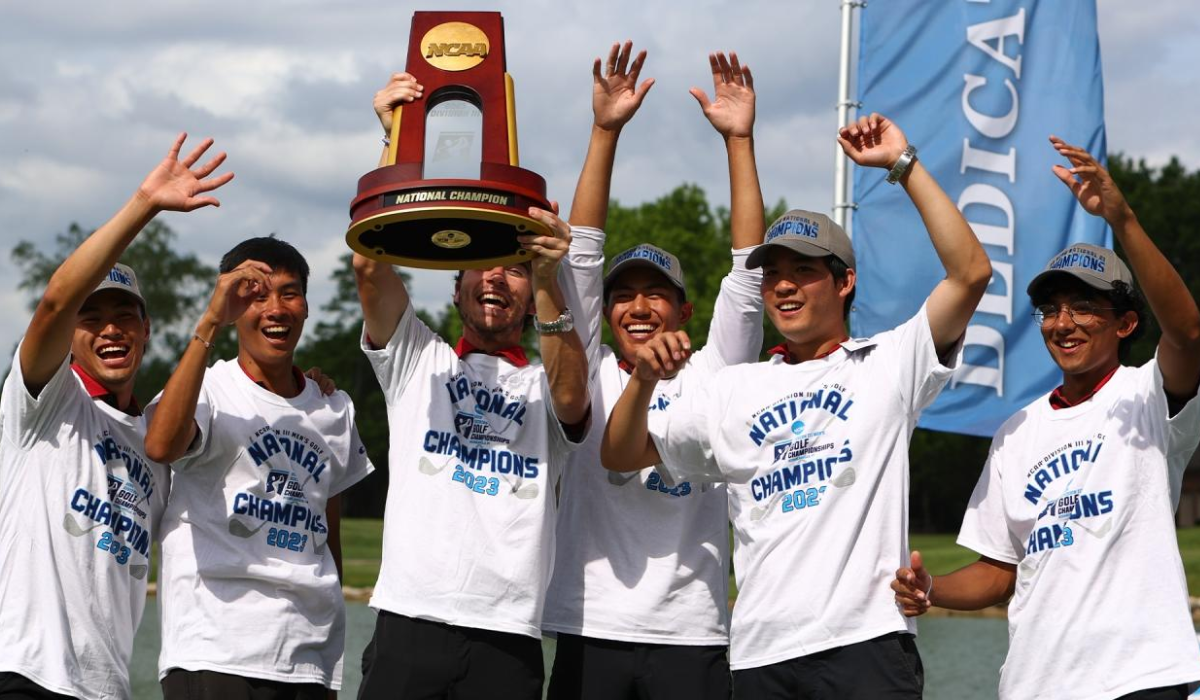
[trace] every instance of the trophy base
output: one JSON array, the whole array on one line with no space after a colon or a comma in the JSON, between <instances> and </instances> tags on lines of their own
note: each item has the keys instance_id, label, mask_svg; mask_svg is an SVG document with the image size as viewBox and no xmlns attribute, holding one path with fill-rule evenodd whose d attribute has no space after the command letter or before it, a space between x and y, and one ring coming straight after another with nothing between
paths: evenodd
<instances>
[{"instance_id":1,"label":"trophy base","mask_svg":"<svg viewBox=\"0 0 1200 700\"><path fill-rule=\"evenodd\" d=\"M544 195L544 181L533 173L515 168L526 182L486 180L408 180L411 170L402 166L385 166L360 179L359 194L351 204L351 225L346 235L348 245L363 256L396 265L433 269L481 269L530 261L535 255L521 247L517 237L523 235L552 235L549 227L527 214L530 206L551 209Z\"/></svg>"}]
</instances>

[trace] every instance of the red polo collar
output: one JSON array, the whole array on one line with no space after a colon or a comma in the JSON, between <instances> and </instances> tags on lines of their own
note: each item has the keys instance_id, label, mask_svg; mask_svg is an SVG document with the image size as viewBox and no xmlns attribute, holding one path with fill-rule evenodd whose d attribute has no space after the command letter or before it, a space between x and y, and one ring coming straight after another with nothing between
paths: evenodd
<instances>
[{"instance_id":1,"label":"red polo collar","mask_svg":"<svg viewBox=\"0 0 1200 700\"><path fill-rule=\"evenodd\" d=\"M121 410L117 405L116 396L107 389L96 379L86 372L82 366L77 363L72 363L71 368L81 380L89 397L93 399L100 399L117 410ZM132 397L127 409L123 411L129 415L140 416L142 411L136 399Z\"/></svg>"},{"instance_id":2,"label":"red polo collar","mask_svg":"<svg viewBox=\"0 0 1200 700\"><path fill-rule=\"evenodd\" d=\"M455 353L460 359L471 353L478 352L493 356L502 358L519 368L529 365L529 361L522 346L511 346L491 352L487 352L476 347L468 341L465 337L461 337L454 348Z\"/></svg>"},{"instance_id":3,"label":"red polo collar","mask_svg":"<svg viewBox=\"0 0 1200 700\"><path fill-rule=\"evenodd\" d=\"M292 365L292 374L296 382L297 388L302 393L306 385L306 379L304 374L297 366ZM239 360L238 365L249 379L262 388L267 389L265 381L254 377Z\"/></svg>"},{"instance_id":4,"label":"red polo collar","mask_svg":"<svg viewBox=\"0 0 1200 700\"><path fill-rule=\"evenodd\" d=\"M790 365L799 364L801 361L794 357L787 346L786 342L769 349L767 354L774 355L781 355L785 363ZM826 357L832 354L842 347L842 343L850 338L846 337L841 340L837 345L827 351L812 358L814 360Z\"/></svg>"},{"instance_id":5,"label":"red polo collar","mask_svg":"<svg viewBox=\"0 0 1200 700\"><path fill-rule=\"evenodd\" d=\"M1095 395L1114 375L1120 366L1115 367L1100 380L1093 389L1078 400L1072 403L1063 393L1063 386L1061 385L1054 390L1049 397L1049 402L1053 410L1058 410L1073 407L1081 404L1087 401Z\"/></svg>"}]
</instances>

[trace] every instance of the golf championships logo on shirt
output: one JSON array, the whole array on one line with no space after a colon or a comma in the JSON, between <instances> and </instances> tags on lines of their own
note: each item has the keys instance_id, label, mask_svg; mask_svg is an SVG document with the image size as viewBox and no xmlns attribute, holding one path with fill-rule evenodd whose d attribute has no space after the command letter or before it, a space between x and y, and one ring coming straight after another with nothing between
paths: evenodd
<instances>
[{"instance_id":1,"label":"golf championships logo on shirt","mask_svg":"<svg viewBox=\"0 0 1200 700\"><path fill-rule=\"evenodd\" d=\"M501 386L489 386L480 381L471 381L462 371L443 384L454 411L451 425L444 425L444 419L437 420L425 434L422 445L426 455L418 459L418 471L430 477L447 478L441 474L448 474L451 481L461 484L471 493L493 497L509 493L521 499L535 498L541 489L534 481L542 471L540 456L521 454L506 448L524 426L528 408L519 382L510 390L505 386L515 381L516 373L497 379ZM454 469L446 473L446 467L452 464Z\"/></svg>"},{"instance_id":2,"label":"golf championships logo on shirt","mask_svg":"<svg viewBox=\"0 0 1200 700\"><path fill-rule=\"evenodd\" d=\"M822 505L831 487L848 488L856 482L856 473L852 466L853 452L849 440L837 440L837 429L852 419L854 401L844 386L831 382L818 389L794 392L755 412L748 423L747 439L756 447L769 450L770 469L750 481L751 495L758 504L751 511L751 521L759 521L772 512L790 513L815 509Z\"/></svg>"},{"instance_id":3,"label":"golf championships logo on shirt","mask_svg":"<svg viewBox=\"0 0 1200 700\"><path fill-rule=\"evenodd\" d=\"M1066 443L1051 451L1028 470L1024 494L1025 500L1040 509L1026 545L1026 556L1075 545L1079 540L1079 530L1097 538L1104 538L1111 529L1113 521L1111 514L1115 507L1113 491L1105 489L1082 488L1076 484L1085 480L1101 453L1105 437L1101 432L1093 437ZM1107 516L1102 523L1095 523L1103 516Z\"/></svg>"},{"instance_id":4,"label":"golf championships logo on shirt","mask_svg":"<svg viewBox=\"0 0 1200 700\"><path fill-rule=\"evenodd\" d=\"M263 469L261 481L249 490L240 492L234 496L228 525L230 534L245 539L256 537L263 531L268 547L299 553L307 551L311 536L315 554L323 554L328 531L322 510L312 508L305 490L309 483L320 484L327 472L330 458L322 444L302 433L287 429L264 426L255 431L248 441L247 453L256 466ZM243 522L245 517L259 522L251 528Z\"/></svg>"},{"instance_id":5,"label":"golf championships logo on shirt","mask_svg":"<svg viewBox=\"0 0 1200 700\"><path fill-rule=\"evenodd\" d=\"M117 566L129 565L129 574L141 580L147 576L150 534L145 524L148 517L146 504L156 490L155 479L149 463L138 453L105 430L93 446L93 451L100 463L107 469L105 494L98 495L81 486L74 491L67 502L68 512L64 514L63 527L73 537L82 537L92 532L96 542L95 549ZM139 556L138 563L129 563L134 554Z\"/></svg>"}]
</instances>

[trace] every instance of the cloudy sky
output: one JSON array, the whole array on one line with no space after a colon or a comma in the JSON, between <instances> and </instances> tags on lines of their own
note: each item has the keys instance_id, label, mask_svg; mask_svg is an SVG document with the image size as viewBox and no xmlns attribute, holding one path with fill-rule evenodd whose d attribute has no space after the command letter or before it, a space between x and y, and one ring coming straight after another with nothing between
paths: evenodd
<instances>
[{"instance_id":1,"label":"cloudy sky","mask_svg":"<svg viewBox=\"0 0 1200 700\"><path fill-rule=\"evenodd\" d=\"M18 272L7 255L19 240L51 241L72 222L95 228L120 206L181 130L216 139L237 179L219 193L223 206L190 214L167 213L162 218L180 234L179 246L211 262L242 238L274 232L297 245L314 266L310 297L314 310L329 296L332 264L343 251L347 211L358 177L377 163L380 131L370 107L372 95L404 61L413 4L310 0L109 2L0 0L0 309L0 349L9 353L28 320L27 298L17 291ZM614 40L630 38L651 52L644 75L658 79L646 104L621 141L613 195L626 205L652 199L684 182L697 182L718 205L728 200L723 149L687 91L692 85L712 89L705 56L711 50L736 50L754 70L759 94L757 145L765 198L821 209L831 206L839 20L839 0L631 1L524 0L466 4L440 0L436 9L476 9L487 3L505 16L509 70L516 79L522 165L546 176L552 198L569 201L590 126L590 66ZM1200 167L1200 132L1192 125L1200 106L1194 67L1200 64L1200 18L1187 0L1134 3L1100 0L1099 12L1110 148L1160 163L1175 153L1190 169ZM445 274L420 272L411 290L419 305L439 309L449 296Z\"/></svg>"}]
</instances>

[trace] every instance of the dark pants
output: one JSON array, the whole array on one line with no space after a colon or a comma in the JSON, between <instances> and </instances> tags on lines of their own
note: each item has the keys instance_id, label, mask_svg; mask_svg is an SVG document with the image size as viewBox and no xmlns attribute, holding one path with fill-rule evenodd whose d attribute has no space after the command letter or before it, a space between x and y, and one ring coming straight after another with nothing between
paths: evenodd
<instances>
[{"instance_id":1,"label":"dark pants","mask_svg":"<svg viewBox=\"0 0 1200 700\"><path fill-rule=\"evenodd\" d=\"M314 683L291 683L244 677L211 671L189 671L173 668L161 681L164 700L326 700L329 692L324 686Z\"/></svg>"},{"instance_id":2,"label":"dark pants","mask_svg":"<svg viewBox=\"0 0 1200 700\"><path fill-rule=\"evenodd\" d=\"M27 678L18 674L10 672L0 672L0 700L73 700L71 696L54 693L46 689Z\"/></svg>"},{"instance_id":3,"label":"dark pants","mask_svg":"<svg viewBox=\"0 0 1200 700\"><path fill-rule=\"evenodd\" d=\"M363 654L363 679L358 698L364 700L541 700L544 671L540 639L522 635L470 628L411 618L379 611L374 636Z\"/></svg>"},{"instance_id":4,"label":"dark pants","mask_svg":"<svg viewBox=\"0 0 1200 700\"><path fill-rule=\"evenodd\" d=\"M689 646L637 643L597 639L559 633L557 643L557 649L549 686L548 700L728 700L731 696L731 682L726 646Z\"/></svg>"},{"instance_id":5,"label":"dark pants","mask_svg":"<svg viewBox=\"0 0 1200 700\"><path fill-rule=\"evenodd\" d=\"M1186 700L1189 694L1187 684L1176 686L1139 690L1120 697L1116 700Z\"/></svg>"},{"instance_id":6,"label":"dark pants","mask_svg":"<svg viewBox=\"0 0 1200 700\"><path fill-rule=\"evenodd\" d=\"M734 698L749 700L916 700L922 698L924 675L923 668L913 635L901 633L892 633L877 638L756 668L733 671Z\"/></svg>"}]
</instances>

